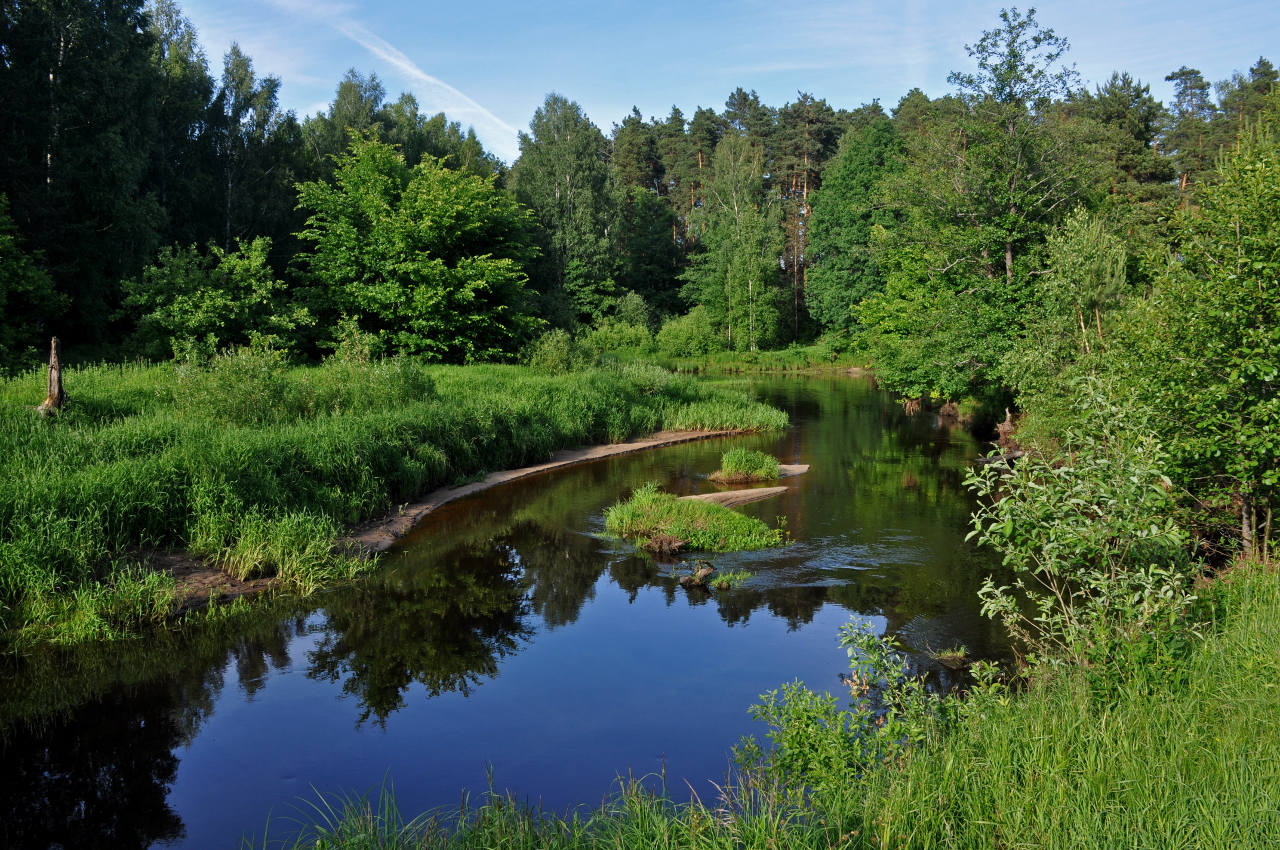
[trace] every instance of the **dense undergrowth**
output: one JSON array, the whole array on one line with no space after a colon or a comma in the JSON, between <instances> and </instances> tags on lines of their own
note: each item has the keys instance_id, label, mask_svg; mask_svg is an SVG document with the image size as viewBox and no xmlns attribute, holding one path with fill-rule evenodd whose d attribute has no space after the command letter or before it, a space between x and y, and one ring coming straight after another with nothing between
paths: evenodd
<instances>
[{"instance_id":1,"label":"dense undergrowth","mask_svg":"<svg viewBox=\"0 0 1280 850\"><path fill-rule=\"evenodd\" d=\"M274 575L289 589L305 592L368 568L365 561L333 550L343 526L381 515L431 488L494 470L540 461L560 447L622 440L661 429L785 428L786 415L729 390L709 387L650 366L624 365L553 377L510 366L427 367L408 360L335 359L319 367L289 368L272 352L242 350L205 364L97 366L69 371L64 377L70 402L61 415L40 419L32 409L44 395L40 370L0 383L0 530L0 639L9 649L37 642L69 642L126 635L145 622L163 620L174 612L174 582L168 574L145 568L147 552L182 547L238 577Z\"/></svg>"}]
</instances>

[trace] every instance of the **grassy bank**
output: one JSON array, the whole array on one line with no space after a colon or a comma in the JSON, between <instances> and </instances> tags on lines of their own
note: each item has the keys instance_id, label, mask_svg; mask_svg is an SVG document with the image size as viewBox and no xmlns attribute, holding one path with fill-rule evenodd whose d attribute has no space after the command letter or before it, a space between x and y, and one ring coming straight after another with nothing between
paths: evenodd
<instances>
[{"instance_id":1,"label":"grassy bank","mask_svg":"<svg viewBox=\"0 0 1280 850\"><path fill-rule=\"evenodd\" d=\"M653 367L631 364L552 377L504 366L427 367L408 361L334 361L319 367L288 368L271 354L241 352L200 368L173 364L87 367L64 375L70 404L59 416L40 419L33 409L45 393L39 370L0 384L0 639L7 650L38 642L64 643L132 634L144 622L165 620L174 610L174 583L168 575L145 568L146 552L184 548L239 577L277 575L286 587L303 592L353 576L368 565L334 552L332 544L345 525L376 517L434 487L504 468L542 461L556 448L617 441L665 428L782 428L786 415L731 391L708 387Z\"/></svg>"},{"instance_id":2,"label":"grassy bank","mask_svg":"<svg viewBox=\"0 0 1280 850\"><path fill-rule=\"evenodd\" d=\"M673 356L656 350L625 349L608 351L599 355L602 359L611 359L623 362L650 362L674 371L696 373L722 373L779 372L836 369L846 370L853 367L863 367L867 365L866 357L856 352L839 350L821 342L806 346L792 346L784 349L753 351L723 351L694 356Z\"/></svg>"},{"instance_id":3,"label":"grassy bank","mask_svg":"<svg viewBox=\"0 0 1280 850\"><path fill-rule=\"evenodd\" d=\"M1199 615L1203 640L1166 642L1158 657L1135 660L1104 671L1069 668L1014 695L995 687L973 698L959 717L928 729L923 739L895 759L857 775L830 764L833 778L802 805L775 773L759 772L742 777L722 800L678 805L636 783L623 786L595 812L570 818L544 817L500 796L491 797L456 824L456 812L406 821L389 794L375 800L333 798L321 804L295 847L613 848L618 847L760 848L977 848L1020 847L1264 848L1280 842L1280 577L1273 570L1248 564L1202 590Z\"/></svg>"}]
</instances>

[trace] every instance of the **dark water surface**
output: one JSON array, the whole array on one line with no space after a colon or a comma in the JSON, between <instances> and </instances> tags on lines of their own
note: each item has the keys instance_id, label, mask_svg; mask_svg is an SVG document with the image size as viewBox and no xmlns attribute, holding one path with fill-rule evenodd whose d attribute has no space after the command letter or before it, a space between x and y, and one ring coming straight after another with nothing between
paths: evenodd
<instances>
[{"instance_id":1,"label":"dark water surface","mask_svg":"<svg viewBox=\"0 0 1280 850\"><path fill-rule=\"evenodd\" d=\"M314 791L371 793L389 779L405 814L457 805L464 788L479 796L488 783L553 810L600 802L618 775L665 772L673 796L710 795L727 768L728 750L743 735L763 731L746 714L760 693L795 678L836 693L847 661L836 641L838 626L858 614L901 639L944 686L950 674L924 653L963 643L976 658L1004 652L996 629L978 615L975 591L993 562L963 542L971 504L962 486L965 466L981 449L965 432L938 427L930 416L905 417L897 403L862 380L838 377L752 379L758 396L791 412L793 427L783 435L708 440L602 461L523 480L453 504L433 515L376 577L352 588L179 635L38 658L4 669L0 702L0 845L7 847L234 847L242 834L284 836ZM810 463L809 474L785 480L786 494L741 509L773 524L782 516L795 542L781 549L712 557L717 569L746 569L754 575L742 587L716 593L678 588L664 566L603 535L603 509L651 479L680 494L717 489L705 479L727 448L740 445L770 451L786 463Z\"/></svg>"}]
</instances>

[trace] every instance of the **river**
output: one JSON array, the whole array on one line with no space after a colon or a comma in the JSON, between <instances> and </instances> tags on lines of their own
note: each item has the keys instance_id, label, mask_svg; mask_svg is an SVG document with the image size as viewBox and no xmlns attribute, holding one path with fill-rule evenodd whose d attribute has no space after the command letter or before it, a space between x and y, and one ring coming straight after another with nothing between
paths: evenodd
<instances>
[{"instance_id":1,"label":"river","mask_svg":"<svg viewBox=\"0 0 1280 850\"><path fill-rule=\"evenodd\" d=\"M235 847L242 835L284 837L318 792L372 793L391 782L404 813L457 808L464 792L476 803L490 787L555 812L598 803L622 775L664 777L673 797L710 796L728 768L729 750L744 735L764 732L746 713L761 693L794 679L837 693L847 662L836 641L839 626L855 615L900 638L918 667L944 688L957 676L928 654L963 643L972 658L1003 655L999 629L978 614L976 589L995 562L964 541L972 503L962 484L966 465L983 450L971 436L925 415L907 417L895 401L862 378L811 376L742 379L760 398L790 411L793 426L783 434L710 439L586 464L518 481L454 503L434 513L361 584L178 633L7 662L0 705L0 845L7 847ZM744 586L713 592L677 587L671 569L604 535L602 510L648 480L680 494L716 489L706 479L725 449L738 446L762 449L811 471L784 482L785 494L740 509L772 524L784 520L794 542L769 551L712 556L716 568L751 572Z\"/></svg>"}]
</instances>

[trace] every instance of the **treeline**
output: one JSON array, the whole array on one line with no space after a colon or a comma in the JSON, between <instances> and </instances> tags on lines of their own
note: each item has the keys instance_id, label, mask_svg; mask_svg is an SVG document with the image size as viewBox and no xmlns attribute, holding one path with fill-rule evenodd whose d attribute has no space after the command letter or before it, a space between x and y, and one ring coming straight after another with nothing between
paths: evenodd
<instances>
[{"instance_id":1,"label":"treeline","mask_svg":"<svg viewBox=\"0 0 1280 850\"><path fill-rule=\"evenodd\" d=\"M777 108L739 87L718 112L708 107L647 120L636 110L605 134L574 103L555 93L536 111L510 170L444 114L426 117L410 94L392 101L376 77L347 72L326 111L301 119L278 105L279 78L257 76L251 60L234 44L215 75L191 25L172 0L140 2L23 3L0 19L0 101L7 119L0 131L0 301L0 364L14 369L32 361L39 340L56 331L97 356L150 355L264 339L315 356L346 317L385 348L453 362L510 357L543 329L614 320L651 326L701 307L680 337L685 348L742 350L774 347L832 332L874 348L895 387L960 396L989 386L1004 344L1023 330L1049 260L1050 235L1080 207L1130 240L1125 287L1151 277L1139 250L1168 243L1167 222L1211 177L1215 158L1261 110L1278 73L1266 59L1212 89L1197 70L1175 70L1176 100L1166 109L1140 81L1120 72L1090 91L1059 60L1066 43L1015 11L971 50L979 69L951 76L956 93L934 100L913 89L888 113L876 102L847 111L805 93ZM1093 292L1078 307L1102 327L1102 314L1123 293Z\"/></svg>"}]
</instances>

